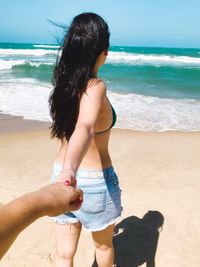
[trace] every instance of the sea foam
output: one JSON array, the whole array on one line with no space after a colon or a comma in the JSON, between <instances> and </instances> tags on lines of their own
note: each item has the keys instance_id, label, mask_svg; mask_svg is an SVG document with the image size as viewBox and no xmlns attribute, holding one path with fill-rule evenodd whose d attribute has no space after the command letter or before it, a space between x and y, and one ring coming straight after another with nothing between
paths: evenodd
<instances>
[{"instance_id":1,"label":"sea foam","mask_svg":"<svg viewBox=\"0 0 200 267\"><path fill-rule=\"evenodd\" d=\"M191 51L183 54L178 50L180 54L173 55L173 51L169 49L163 54L156 50L160 54L145 54L145 51L138 52L129 52L125 47L121 47L119 52L110 51L108 56L107 63L110 64L109 71L105 70L106 78L112 91L108 91L109 97L117 112L118 118L117 127L145 131L166 131L170 130L189 131L200 131L200 100L198 99L199 79L200 58L196 52L192 54ZM0 49L0 110L6 113L17 115L21 115L28 119L35 119L49 121L48 99L52 86L50 85L51 67L43 67L43 65L51 65L55 64L55 60L58 50L48 45L35 45L35 49L24 49L23 45L21 49L10 49ZM115 77L119 68L114 68L115 65L134 66L140 70L144 67L147 71L141 74L139 72L134 84L132 78L131 67L127 73L126 68L120 67L122 70L119 76ZM155 66L180 66L181 70L172 68L171 73L163 72L162 68L156 68L158 76L153 74L145 67L146 65ZM161 94L162 90L167 92L171 90L173 96L178 96L179 99L168 99L168 94ZM118 94L120 88L127 89L128 94ZM134 93L133 86L137 89L138 82L141 89L134 91L142 93ZM152 90L157 97L149 96ZM186 95L190 95L191 99L185 99ZM190 90L190 94L186 94L186 89ZM188 70L193 67L195 70ZM120 92L125 92L125 90L121 90ZM160 98L161 96L166 98Z\"/></svg>"},{"instance_id":2,"label":"sea foam","mask_svg":"<svg viewBox=\"0 0 200 267\"><path fill-rule=\"evenodd\" d=\"M112 64L117 64L138 65L145 65L143 64L159 66L169 65L184 66L182 65L195 66L200 66L200 58L196 57L182 56L162 55L158 55L154 54L155 55L145 54L140 54L121 52L114 52L110 51L108 56L107 63Z\"/></svg>"},{"instance_id":3,"label":"sea foam","mask_svg":"<svg viewBox=\"0 0 200 267\"><path fill-rule=\"evenodd\" d=\"M117 122L116 127L143 131L167 131L171 130L178 131L200 131L200 100L182 99L169 99L147 96L136 94L125 94L127 95L120 94L110 91L108 91L109 98L116 110L118 119ZM23 116L27 119L35 119L45 121L50 121L48 103L49 95L52 89L51 83L38 82L38 80L30 78L22 78L20 79L12 79L9 83L5 80L1 80L0 87L0 108L2 112L10 114Z\"/></svg>"},{"instance_id":4,"label":"sea foam","mask_svg":"<svg viewBox=\"0 0 200 267\"><path fill-rule=\"evenodd\" d=\"M41 45L33 45L33 47L40 48L53 48L57 49L61 46L53 45L43 45L39 44Z\"/></svg>"},{"instance_id":5,"label":"sea foam","mask_svg":"<svg viewBox=\"0 0 200 267\"><path fill-rule=\"evenodd\" d=\"M1 60L0 58L0 70L6 70L11 69L16 66L28 65L34 67L39 67L44 65L48 65L50 66L54 64L50 62L38 61L40 62L35 62L27 60Z\"/></svg>"},{"instance_id":6,"label":"sea foam","mask_svg":"<svg viewBox=\"0 0 200 267\"><path fill-rule=\"evenodd\" d=\"M40 56L48 55L50 54L57 55L57 50L47 49L49 50L45 49L0 49L0 55L3 56L8 56L19 55L24 56L22 55L27 56L25 55Z\"/></svg>"},{"instance_id":7,"label":"sea foam","mask_svg":"<svg viewBox=\"0 0 200 267\"><path fill-rule=\"evenodd\" d=\"M0 60L0 70L3 70L12 69L12 67L17 65L21 65L25 64L25 60Z\"/></svg>"},{"instance_id":8,"label":"sea foam","mask_svg":"<svg viewBox=\"0 0 200 267\"><path fill-rule=\"evenodd\" d=\"M118 118L117 127L122 128L132 129L142 131L168 131L172 130L185 131L200 131L200 100L182 99L168 99L141 95L135 94L128 94L124 95L116 93L109 91L109 97L117 112Z\"/></svg>"},{"instance_id":9,"label":"sea foam","mask_svg":"<svg viewBox=\"0 0 200 267\"><path fill-rule=\"evenodd\" d=\"M8 84L5 80L1 80L0 87L0 108L2 112L7 114L24 116L25 119L34 119L44 121L50 121L48 106L48 100L50 92L52 88L50 84L46 83L38 83L37 79L27 78L21 78L19 79L15 79L15 83L10 79Z\"/></svg>"},{"instance_id":10,"label":"sea foam","mask_svg":"<svg viewBox=\"0 0 200 267\"><path fill-rule=\"evenodd\" d=\"M168 55L162 54L156 55L158 54L142 54L122 52L114 52L110 51L107 59L107 63L110 64L141 65L151 65L159 67L160 66L186 66L190 67L191 66L200 67L200 57L180 56ZM0 49L0 57L11 56L20 56L22 57L31 56L35 57L48 56L46 55L53 56L54 61L56 56L58 53L58 49ZM55 46L45 45L34 45L35 47L44 48L55 48Z\"/></svg>"}]
</instances>

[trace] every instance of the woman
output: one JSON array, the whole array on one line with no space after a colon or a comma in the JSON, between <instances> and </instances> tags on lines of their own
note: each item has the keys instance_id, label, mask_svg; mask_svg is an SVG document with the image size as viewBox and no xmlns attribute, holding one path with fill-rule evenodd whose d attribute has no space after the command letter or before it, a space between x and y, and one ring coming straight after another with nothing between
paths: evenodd
<instances>
[{"instance_id":1,"label":"woman","mask_svg":"<svg viewBox=\"0 0 200 267\"><path fill-rule=\"evenodd\" d=\"M112 241L113 231L116 219L121 215L121 207L120 190L116 173L114 171L108 150L108 143L111 129L115 123L116 115L106 95L106 84L97 76L99 67L105 62L108 53L109 43L109 31L108 26L104 20L96 14L92 13L83 13L74 18L64 40L61 54L54 71L54 80L55 86L50 97L50 112L53 120L52 129L52 137L56 137L60 139L62 144L55 162L52 178L53 182L57 181L75 185L77 180L77 186L83 190L84 198L81 208L77 212L67 213L54 218L56 225L56 233L57 247L55 265L57 267L69 267L73 266L73 258L75 254L82 226L92 233L95 248L96 258L99 267L111 267L113 264L113 248Z\"/></svg>"}]
</instances>

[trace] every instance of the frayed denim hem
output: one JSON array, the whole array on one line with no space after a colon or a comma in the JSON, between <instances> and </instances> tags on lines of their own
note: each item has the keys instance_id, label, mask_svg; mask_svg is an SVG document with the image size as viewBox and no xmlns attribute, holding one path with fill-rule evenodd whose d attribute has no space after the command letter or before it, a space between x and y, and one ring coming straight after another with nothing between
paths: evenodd
<instances>
[{"instance_id":1,"label":"frayed denim hem","mask_svg":"<svg viewBox=\"0 0 200 267\"><path fill-rule=\"evenodd\" d=\"M79 223L79 220L77 218L63 219L62 219L51 217L50 219L51 221L60 225L70 224L74 224Z\"/></svg>"}]
</instances>

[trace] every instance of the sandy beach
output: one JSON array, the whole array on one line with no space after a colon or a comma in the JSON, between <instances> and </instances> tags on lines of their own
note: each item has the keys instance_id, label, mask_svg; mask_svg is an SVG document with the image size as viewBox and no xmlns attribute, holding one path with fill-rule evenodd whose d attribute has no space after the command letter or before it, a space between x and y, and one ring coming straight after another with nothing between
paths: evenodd
<instances>
[{"instance_id":1,"label":"sandy beach","mask_svg":"<svg viewBox=\"0 0 200 267\"><path fill-rule=\"evenodd\" d=\"M158 234L157 230L152 230L151 225L143 225L142 218L149 210L160 212L164 218L164 224L159 236L155 258L156 266L163 267L198 267L200 260L200 213L199 209L200 197L200 132L166 132L162 133L146 132L137 132L129 130L114 129L111 134L110 149L114 166L118 174L122 190L123 214L118 223L132 215L132 228L127 229L125 240L123 234L115 238L116 242L121 238L122 249L119 241L117 245L118 252L122 251L121 257L131 252L132 256L128 267L134 267L139 266L137 256L138 248L144 259L152 240L150 233ZM24 193L35 190L49 183L54 158L59 145L57 141L52 141L49 137L48 124L39 122L35 123L17 118L2 116L0 122L0 203L3 204ZM44 267L53 266L55 244L53 223L45 216L33 224L20 235L12 247L3 258L1 263L1 267ZM94 251L90 234L83 230L81 236L75 262L75 267L81 266L85 267L92 266ZM125 241L127 240L129 246L126 251Z\"/></svg>"}]
</instances>

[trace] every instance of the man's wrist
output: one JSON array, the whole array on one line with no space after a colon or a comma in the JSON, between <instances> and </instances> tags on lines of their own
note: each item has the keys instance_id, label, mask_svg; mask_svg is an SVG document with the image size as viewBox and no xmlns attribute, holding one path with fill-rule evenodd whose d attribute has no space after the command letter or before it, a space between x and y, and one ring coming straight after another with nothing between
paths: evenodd
<instances>
[{"instance_id":1,"label":"man's wrist","mask_svg":"<svg viewBox=\"0 0 200 267\"><path fill-rule=\"evenodd\" d=\"M38 218L39 217L45 216L48 212L49 208L50 205L48 196L41 190L41 189L37 191L32 193L32 204L33 202L32 209L38 214ZM31 199L30 200L31 202Z\"/></svg>"}]
</instances>

